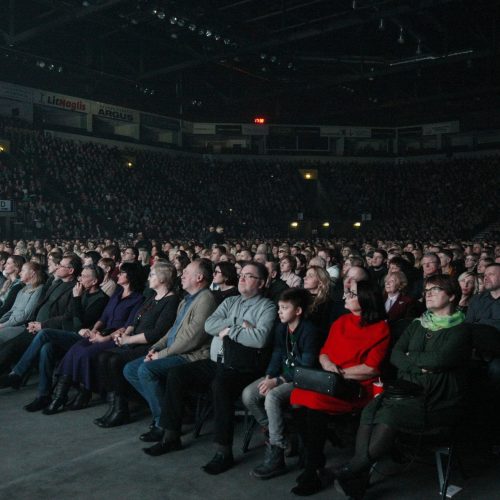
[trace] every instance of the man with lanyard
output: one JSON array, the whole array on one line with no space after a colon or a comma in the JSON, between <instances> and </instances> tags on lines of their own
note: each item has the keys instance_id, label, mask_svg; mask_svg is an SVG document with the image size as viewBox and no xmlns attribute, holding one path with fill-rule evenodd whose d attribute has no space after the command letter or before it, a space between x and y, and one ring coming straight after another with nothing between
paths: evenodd
<instances>
[{"instance_id":1,"label":"man with lanyard","mask_svg":"<svg viewBox=\"0 0 500 500\"><path fill-rule=\"evenodd\" d=\"M238 289L241 295L226 298L204 324L206 332L213 336L209 359L170 369L165 392L165 411L164 418L165 436L162 442L144 451L154 456L180 449L182 445L180 440L185 394L190 390L205 391L212 385L214 405L215 441L217 450L212 460L202 470L213 475L224 472L233 466L232 444L234 425L234 401L248 384L261 375L254 372L243 372L225 365L224 361L223 344L224 337L244 346L259 349L264 347L270 342L272 329L276 318L276 308L273 302L260 295L268 278L267 268L259 263L251 263L244 266L240 275Z\"/></svg>"}]
</instances>

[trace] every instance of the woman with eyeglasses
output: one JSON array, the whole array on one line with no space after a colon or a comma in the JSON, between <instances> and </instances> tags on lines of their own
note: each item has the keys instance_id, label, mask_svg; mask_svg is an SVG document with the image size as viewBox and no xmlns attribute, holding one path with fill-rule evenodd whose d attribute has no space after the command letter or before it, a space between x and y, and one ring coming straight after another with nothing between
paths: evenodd
<instances>
[{"instance_id":1,"label":"woman with eyeglasses","mask_svg":"<svg viewBox=\"0 0 500 500\"><path fill-rule=\"evenodd\" d=\"M237 286L238 284L238 276L236 270L235 265L229 262L219 262L215 267L213 275L213 284L217 284L218 289L213 291L216 300L218 305L228 297L239 295Z\"/></svg>"},{"instance_id":2,"label":"woman with eyeglasses","mask_svg":"<svg viewBox=\"0 0 500 500\"><path fill-rule=\"evenodd\" d=\"M333 469L333 473L345 495L362 499L369 482L369 472L373 464L390 452L397 432L417 433L429 428L452 425L462 418L466 403L467 385L467 364L471 354L471 344L463 313L456 310L460 295L460 289L455 278L445 275L433 275L425 280L424 293L427 310L422 316L412 322L395 345L390 360L398 369L398 378L413 383L420 389L412 397L394 398L383 396L374 400L363 410L356 440L355 456L348 463Z\"/></svg>"},{"instance_id":3,"label":"woman with eyeglasses","mask_svg":"<svg viewBox=\"0 0 500 500\"><path fill-rule=\"evenodd\" d=\"M303 421L300 426L305 450L305 470L297 479L297 484L291 492L299 496L308 496L320 491L323 487L321 476L326 460L323 450L328 432L328 425L332 415L341 415L361 410L373 397L372 383L380 376L380 367L389 347L389 333L382 295L378 287L368 281L352 282L349 289L345 291L345 307L351 312L342 316L333 323L326 341L320 352L319 362L323 370L339 374L345 379L359 382L360 392L350 398L343 399L312 391L297 388L293 390L290 400L291 404L302 407L298 417Z\"/></svg>"}]
</instances>

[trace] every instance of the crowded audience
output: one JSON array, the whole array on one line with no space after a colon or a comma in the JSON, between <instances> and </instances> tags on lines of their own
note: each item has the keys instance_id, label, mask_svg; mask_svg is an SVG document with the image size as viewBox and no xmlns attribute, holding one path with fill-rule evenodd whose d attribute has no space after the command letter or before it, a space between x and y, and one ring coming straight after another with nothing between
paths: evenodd
<instances>
[{"instance_id":1,"label":"crowded audience","mask_svg":"<svg viewBox=\"0 0 500 500\"><path fill-rule=\"evenodd\" d=\"M93 422L103 428L122 426L147 414L148 428L140 437L148 457L156 457L183 449L182 427L192 397L211 405L214 425L214 456L201 468L209 475L222 474L234 467L235 404L243 404L268 441L261 463L251 471L256 481L288 473L294 461L290 448L298 447L300 472L290 490L297 496L311 496L335 482L351 498L364 498L373 465L398 447L397 436L461 425L469 407L478 408L475 417L488 433L489 445L500 445L500 428L495 417L500 407L500 241L472 238L474 231L498 212L499 198L491 195L487 181L471 194L470 185L480 174L493 181L498 178L497 159L475 160L475 172L458 159L444 162L438 177L436 165L380 167L318 165L324 188L339 194L329 201L339 214L371 212L374 221L365 232L339 237L290 238L280 232L289 215L306 210L300 191L301 178L288 164L240 162L223 163L142 151L133 152L132 168L124 166L123 153L116 148L53 138L9 123L0 129L10 138L18 164L10 170L10 159L0 159L1 197L17 200L20 215L36 237L0 241L0 398L8 399L12 389L24 390L23 381L38 367L37 396L23 410L50 415L67 410L85 410L92 401L103 406L103 414ZM354 453L344 464L325 451L327 443L342 444L336 433L346 420L353 427ZM471 372L480 379L475 395L469 391ZM397 212L400 224L388 223Z\"/></svg>"}]
</instances>

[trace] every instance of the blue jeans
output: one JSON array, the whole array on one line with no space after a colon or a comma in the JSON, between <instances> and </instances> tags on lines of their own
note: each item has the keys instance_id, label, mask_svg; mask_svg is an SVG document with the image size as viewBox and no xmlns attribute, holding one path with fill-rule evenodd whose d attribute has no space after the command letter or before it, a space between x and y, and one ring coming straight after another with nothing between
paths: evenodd
<instances>
[{"instance_id":1,"label":"blue jeans","mask_svg":"<svg viewBox=\"0 0 500 500\"><path fill-rule=\"evenodd\" d=\"M82 338L78 333L74 332L55 329L43 329L38 332L28 348L13 369L13 372L22 377L26 374L34 362L37 356L39 356L39 373L38 396L50 396L52 384L52 377L57 359L57 347L65 351Z\"/></svg>"},{"instance_id":2,"label":"blue jeans","mask_svg":"<svg viewBox=\"0 0 500 500\"><path fill-rule=\"evenodd\" d=\"M129 382L144 398L147 402L149 406L156 426L160 426L160 419L164 405L164 399L163 395L165 382L169 368L186 363L186 359L179 355L175 355L152 361L144 362L144 358L140 358L132 361L126 364L123 371L124 376Z\"/></svg>"}]
</instances>

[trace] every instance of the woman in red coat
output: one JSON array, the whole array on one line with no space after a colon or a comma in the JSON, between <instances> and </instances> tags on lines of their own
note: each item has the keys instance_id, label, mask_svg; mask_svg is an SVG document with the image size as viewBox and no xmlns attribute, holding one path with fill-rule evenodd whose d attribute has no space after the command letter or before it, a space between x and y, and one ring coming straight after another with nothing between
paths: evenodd
<instances>
[{"instance_id":1,"label":"woman in red coat","mask_svg":"<svg viewBox=\"0 0 500 500\"><path fill-rule=\"evenodd\" d=\"M357 381L361 386L360 395L346 400L307 390L295 389L291 396L291 405L305 407L305 422L303 427L305 454L305 470L297 479L297 486L292 489L293 493L300 496L307 496L320 491L322 487L319 472L325 465L325 458L323 450L327 435L327 429L330 415L343 414L362 409L373 397L372 384L378 377L381 364L385 357L389 346L389 329L385 319L386 315L382 296L379 290L368 282L351 282L351 289L345 291L345 306L351 313L342 316L332 325L328 338L320 353L319 362L324 370L337 373L348 379Z\"/></svg>"}]
</instances>

